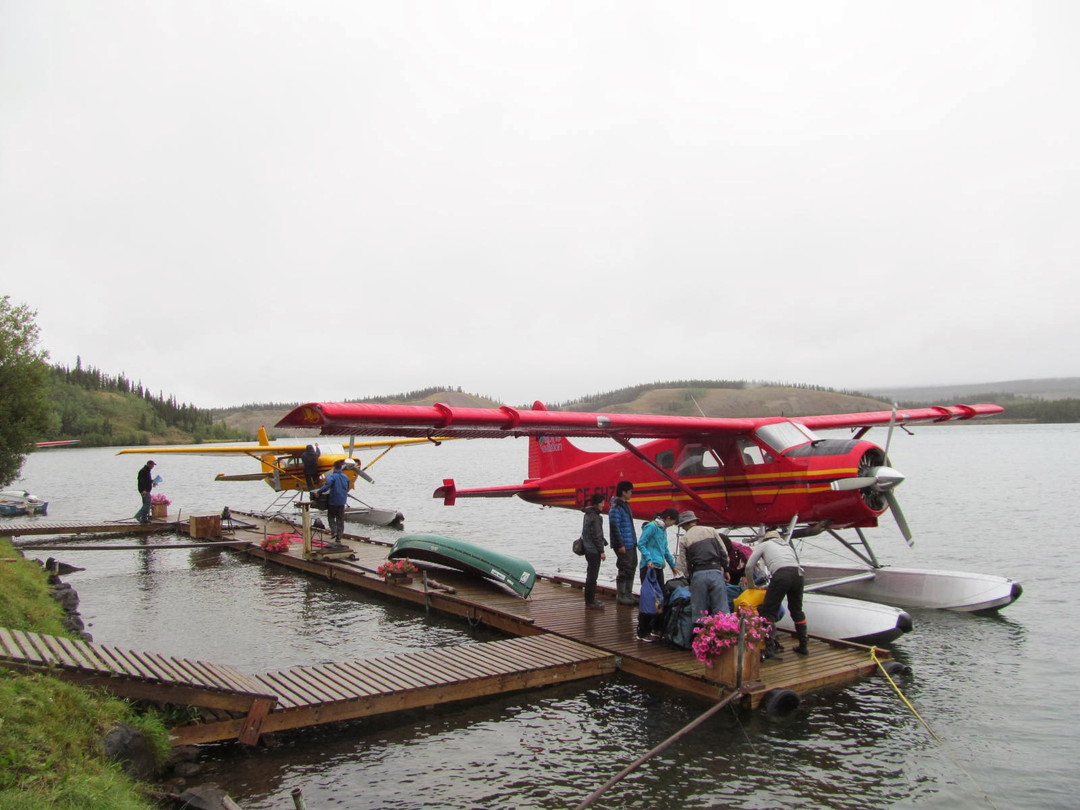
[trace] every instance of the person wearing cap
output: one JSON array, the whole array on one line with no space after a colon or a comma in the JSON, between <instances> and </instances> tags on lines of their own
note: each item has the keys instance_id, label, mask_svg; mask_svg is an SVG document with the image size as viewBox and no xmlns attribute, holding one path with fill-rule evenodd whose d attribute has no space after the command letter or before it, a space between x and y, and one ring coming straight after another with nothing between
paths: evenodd
<instances>
[{"instance_id":1,"label":"person wearing cap","mask_svg":"<svg viewBox=\"0 0 1080 810\"><path fill-rule=\"evenodd\" d=\"M671 567L673 575L678 576L677 565L669 550L666 530L677 523L679 512L673 508L668 508L644 526L638 544L641 563L639 571L640 581L644 582L650 569L655 570L661 592L663 589L665 564ZM642 613L639 608L637 638L642 641L653 641L661 637L662 613L651 614Z\"/></svg>"},{"instance_id":2,"label":"person wearing cap","mask_svg":"<svg viewBox=\"0 0 1080 810\"><path fill-rule=\"evenodd\" d=\"M151 510L151 492L154 485L153 480L153 468L156 466L154 461L148 460L145 464L139 471L137 475L137 487L142 499L142 505L134 517L140 524L147 524L151 522L150 518Z\"/></svg>"},{"instance_id":3,"label":"person wearing cap","mask_svg":"<svg viewBox=\"0 0 1080 810\"><path fill-rule=\"evenodd\" d=\"M768 531L754 550L746 564L744 581L749 581L758 562L763 562L769 573L769 582L764 600L758 608L758 614L770 622L769 638L766 644L766 657L770 657L778 648L775 639L775 623L778 619L782 601L786 598L788 609L794 623L799 644L794 650L797 654L808 655L808 631L803 605L804 574L796 553L789 540L776 531Z\"/></svg>"},{"instance_id":4,"label":"person wearing cap","mask_svg":"<svg viewBox=\"0 0 1080 810\"><path fill-rule=\"evenodd\" d=\"M701 525L694 511L684 511L678 515L678 527L684 531L678 542L677 563L679 570L686 572L689 577L692 611L695 621L701 618L703 613L711 615L730 612L727 590L726 569L728 565L728 554L716 529Z\"/></svg>"},{"instance_id":5,"label":"person wearing cap","mask_svg":"<svg viewBox=\"0 0 1080 810\"><path fill-rule=\"evenodd\" d=\"M322 487L314 491L314 497L327 492L327 516L333 541L341 541L344 530L344 515L350 484L348 477L342 472L345 461L340 459L334 462L332 473L328 475Z\"/></svg>"},{"instance_id":6,"label":"person wearing cap","mask_svg":"<svg viewBox=\"0 0 1080 810\"><path fill-rule=\"evenodd\" d=\"M587 567L586 580L584 588L585 608L596 610L604 610L604 604L595 598L597 582L601 561L606 559L606 541L603 534L603 520L600 508L604 501L604 494L596 493L591 497L590 504L584 511L583 525L581 536Z\"/></svg>"}]
</instances>

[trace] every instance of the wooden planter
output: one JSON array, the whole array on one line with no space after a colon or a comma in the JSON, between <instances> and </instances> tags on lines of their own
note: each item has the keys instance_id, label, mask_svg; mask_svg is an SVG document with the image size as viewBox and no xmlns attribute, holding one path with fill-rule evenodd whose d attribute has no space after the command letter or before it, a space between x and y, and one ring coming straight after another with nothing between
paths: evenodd
<instances>
[{"instance_id":1,"label":"wooden planter","mask_svg":"<svg viewBox=\"0 0 1080 810\"><path fill-rule=\"evenodd\" d=\"M151 503L151 513L150 511L151 518L167 518L168 511L168 505L161 503Z\"/></svg>"},{"instance_id":2,"label":"wooden planter","mask_svg":"<svg viewBox=\"0 0 1080 810\"><path fill-rule=\"evenodd\" d=\"M412 575L402 574L400 575L389 575L385 577L385 581L390 584L405 585L413 583L413 579Z\"/></svg>"},{"instance_id":3,"label":"wooden planter","mask_svg":"<svg viewBox=\"0 0 1080 810\"><path fill-rule=\"evenodd\" d=\"M739 685L737 676L738 670L738 645L726 649L723 654L705 666L706 679L734 688ZM760 679L761 657L761 651L756 648L746 649L742 657L743 665L742 683Z\"/></svg>"}]
</instances>

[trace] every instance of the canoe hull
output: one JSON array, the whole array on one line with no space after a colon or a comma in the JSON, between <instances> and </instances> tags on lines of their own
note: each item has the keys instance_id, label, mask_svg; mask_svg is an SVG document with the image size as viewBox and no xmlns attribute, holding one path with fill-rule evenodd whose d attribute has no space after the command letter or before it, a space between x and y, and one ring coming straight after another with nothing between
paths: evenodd
<instances>
[{"instance_id":1,"label":"canoe hull","mask_svg":"<svg viewBox=\"0 0 1080 810\"><path fill-rule=\"evenodd\" d=\"M453 538L432 534L409 534L398 539L388 556L392 559L404 558L430 562L474 574L499 583L509 588L522 598L527 598L537 580L533 566L526 561Z\"/></svg>"}]
</instances>

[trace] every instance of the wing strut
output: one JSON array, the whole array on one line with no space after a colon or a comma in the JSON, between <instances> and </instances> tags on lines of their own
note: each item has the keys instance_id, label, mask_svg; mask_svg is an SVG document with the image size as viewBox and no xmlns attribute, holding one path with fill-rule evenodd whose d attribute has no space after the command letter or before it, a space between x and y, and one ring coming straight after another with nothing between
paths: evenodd
<instances>
[{"instance_id":1,"label":"wing strut","mask_svg":"<svg viewBox=\"0 0 1080 810\"><path fill-rule=\"evenodd\" d=\"M669 481L700 506L705 514L715 514L715 508L669 473L660 467L651 459L646 456L626 438L616 435L611 435L613 439L627 450Z\"/></svg>"}]
</instances>

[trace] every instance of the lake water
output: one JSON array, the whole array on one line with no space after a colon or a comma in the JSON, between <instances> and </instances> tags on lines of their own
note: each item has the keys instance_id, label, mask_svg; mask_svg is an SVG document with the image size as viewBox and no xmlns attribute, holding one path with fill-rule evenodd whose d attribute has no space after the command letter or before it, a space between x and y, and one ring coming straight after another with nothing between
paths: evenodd
<instances>
[{"instance_id":1,"label":"lake water","mask_svg":"<svg viewBox=\"0 0 1080 810\"><path fill-rule=\"evenodd\" d=\"M894 654L914 669L903 691L941 741L937 741L880 678L808 696L792 720L774 724L753 713L723 714L645 765L604 796L598 807L879 808L883 806L1075 808L1080 790L1077 672L1076 564L1071 546L1080 517L1074 466L1080 455L1080 426L1002 426L914 427L915 437L897 431L889 454L908 479L897 492L917 542L910 550L889 518L870 534L880 558L899 566L974 570L1022 580L1024 597L994 617L914 610L915 629L893 645ZM611 677L426 711L278 736L274 747L210 746L208 775L248 810L291 808L290 790L299 786L311 808L563 808L573 806L625 765L708 709L708 704L618 673ZM67 578L79 590L83 617L97 641L226 663L251 672L488 640L493 634L280 569L214 550L59 552L59 558L88 568ZM445 476L465 487L517 483L526 474L525 442L511 439L396 449L370 469L375 481L359 493L369 504L400 509L409 532L432 531L496 547L531 560L539 571L583 572L583 565L568 549L581 521L577 512L539 508L516 499L466 500L449 509L429 495ZM60 449L32 454L17 485L50 501L50 520L131 517L139 506L134 477L145 459L105 449ZM274 494L262 483L217 483L213 474L253 472L252 460L155 456L174 513L266 508ZM824 541L803 556L830 559L836 549ZM363 527L374 538L394 540L394 530ZM614 578L611 560L600 577Z\"/></svg>"}]
</instances>

